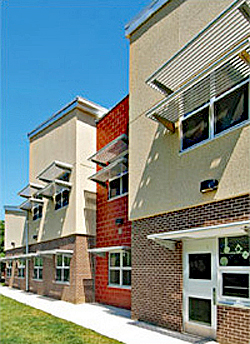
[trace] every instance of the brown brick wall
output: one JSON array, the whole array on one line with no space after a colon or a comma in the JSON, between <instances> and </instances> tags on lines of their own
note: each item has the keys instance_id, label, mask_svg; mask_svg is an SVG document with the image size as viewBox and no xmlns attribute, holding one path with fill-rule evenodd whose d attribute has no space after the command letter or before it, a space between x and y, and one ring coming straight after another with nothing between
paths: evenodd
<instances>
[{"instance_id":1,"label":"brown brick wall","mask_svg":"<svg viewBox=\"0 0 250 344\"><path fill-rule=\"evenodd\" d=\"M74 251L71 261L70 268L70 284L61 284L55 281L55 275L56 271L55 266L55 256L43 256L43 281L37 281L33 279L33 259L29 260L29 290L40 295L44 295L74 303L91 302L94 300L94 295L93 274L94 268L92 258L86 250L94 246L94 238L85 236L75 235L29 246L29 252L33 252L56 249L69 249ZM25 279L17 278L17 268L13 269L13 276L6 279L6 284L13 287L25 290ZM25 252L25 248L6 251L6 255L16 255Z\"/></svg>"},{"instance_id":2,"label":"brown brick wall","mask_svg":"<svg viewBox=\"0 0 250 344\"><path fill-rule=\"evenodd\" d=\"M147 235L157 233L169 231L182 230L192 228L246 220L250 218L250 195L246 195L235 198L207 204L187 209L138 220L132 222L132 318L142 320L161 325L174 330L182 331L182 291L183 286L182 281L182 249L180 244L175 251L170 251L155 243L147 239ZM247 318L245 311L239 309L237 312L238 322L242 321L250 329L249 314ZM221 338L222 329L226 326L225 320L221 324L218 330L218 337ZM233 339L234 328L232 326L230 335Z\"/></svg>"},{"instance_id":3,"label":"brown brick wall","mask_svg":"<svg viewBox=\"0 0 250 344\"><path fill-rule=\"evenodd\" d=\"M126 196L108 201L108 187L106 188L97 184L97 226L96 247L118 246L131 246L131 222L128 221L128 197ZM97 257L96 258L95 291L95 300L98 302L125 308L131 308L131 290L118 288L108 287L108 253L105 258ZM97 125L97 151L122 134L128 134L128 110L129 98L127 96L110 111ZM115 223L116 218L122 218L124 222L119 228ZM117 229L122 230L120 235Z\"/></svg>"}]
</instances>

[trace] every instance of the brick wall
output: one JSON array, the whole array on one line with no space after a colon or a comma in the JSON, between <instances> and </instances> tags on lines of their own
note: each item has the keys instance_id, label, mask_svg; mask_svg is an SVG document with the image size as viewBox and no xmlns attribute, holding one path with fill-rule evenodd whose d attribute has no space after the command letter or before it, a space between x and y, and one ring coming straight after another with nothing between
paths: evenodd
<instances>
[{"instance_id":1,"label":"brick wall","mask_svg":"<svg viewBox=\"0 0 250 344\"><path fill-rule=\"evenodd\" d=\"M58 249L73 250L73 254L70 265L70 284L61 284L55 281L56 266L55 259L55 255L47 256L43 256L43 280L39 281L33 279L33 273L34 263L33 259L29 260L29 290L40 295L44 295L74 303L88 302L92 302L94 299L93 273L94 267L87 249L93 247L94 243L93 237L90 237L78 235L73 235L71 236L29 246L29 252L43 251L46 250ZM25 279L21 279L17 277L17 266L13 270L11 278L6 278L6 284L13 287L25 290ZM22 248L22 249L11 250L6 252L6 256L11 255L16 255L24 253L26 249Z\"/></svg>"},{"instance_id":2,"label":"brick wall","mask_svg":"<svg viewBox=\"0 0 250 344\"><path fill-rule=\"evenodd\" d=\"M250 218L250 195L246 195L235 198L207 204L170 213L133 221L132 226L132 307L132 318L142 320L161 325L174 330L182 331L182 295L183 289L182 272L182 249L180 244L175 251L170 251L147 239L147 235L162 232L187 229L192 228L246 220ZM247 330L250 328L250 320L249 313L238 308L237 313L238 323L242 322ZM222 322L222 308L218 309L218 318L220 322L218 329L218 338L223 339L222 332L231 325L224 320ZM230 338L241 338L233 325L231 328Z\"/></svg>"},{"instance_id":3,"label":"brick wall","mask_svg":"<svg viewBox=\"0 0 250 344\"><path fill-rule=\"evenodd\" d=\"M99 247L131 245L131 224L128 220L128 197L126 196L112 200L108 200L108 188L106 188L97 184L97 227L96 246ZM125 308L131 308L131 291L127 289L108 287L108 253L105 258L100 257L96 257L95 295L96 302L103 303ZM127 96L110 111L97 125L97 150L99 150L113 140L122 134L128 134L128 106L129 98ZM115 218L123 218L123 224L119 227L115 223ZM118 231L118 227L121 233L120 235Z\"/></svg>"}]
</instances>

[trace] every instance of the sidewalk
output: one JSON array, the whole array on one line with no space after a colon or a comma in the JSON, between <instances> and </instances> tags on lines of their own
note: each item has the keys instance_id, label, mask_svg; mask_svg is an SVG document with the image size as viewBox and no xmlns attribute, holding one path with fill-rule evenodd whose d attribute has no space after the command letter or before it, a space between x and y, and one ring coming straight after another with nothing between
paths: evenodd
<instances>
[{"instance_id":1,"label":"sidewalk","mask_svg":"<svg viewBox=\"0 0 250 344\"><path fill-rule=\"evenodd\" d=\"M204 344L211 344L216 342L202 339L198 337L183 334L147 324L143 322L130 320L130 311L109 306L97 304L82 304L76 305L66 302L34 294L11 288L0 286L0 294L30 306L36 308L60 318L70 321L84 327L95 331L110 338L113 338L127 344L183 344L187 343Z\"/></svg>"}]
</instances>

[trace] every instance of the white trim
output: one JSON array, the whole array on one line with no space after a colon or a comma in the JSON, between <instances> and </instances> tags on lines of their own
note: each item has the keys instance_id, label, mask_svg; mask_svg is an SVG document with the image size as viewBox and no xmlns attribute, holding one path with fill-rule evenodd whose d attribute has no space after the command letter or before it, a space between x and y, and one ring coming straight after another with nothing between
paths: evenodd
<instances>
[{"instance_id":1,"label":"white trim","mask_svg":"<svg viewBox=\"0 0 250 344\"><path fill-rule=\"evenodd\" d=\"M129 246L107 246L109 247L104 247L98 248L88 249L88 252L93 253L104 253L118 251L131 250L131 247Z\"/></svg>"}]
</instances>

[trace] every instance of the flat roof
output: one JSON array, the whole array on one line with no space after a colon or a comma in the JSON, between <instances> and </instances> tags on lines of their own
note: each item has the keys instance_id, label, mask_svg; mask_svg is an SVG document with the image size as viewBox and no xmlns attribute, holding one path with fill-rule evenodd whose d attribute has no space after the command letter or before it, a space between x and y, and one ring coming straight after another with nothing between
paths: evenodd
<instances>
[{"instance_id":1,"label":"flat roof","mask_svg":"<svg viewBox=\"0 0 250 344\"><path fill-rule=\"evenodd\" d=\"M61 109L50 117L49 119L45 121L29 133L28 132L28 136L29 140L31 138L50 125L65 115L69 112L78 107L94 116L98 119L105 115L109 110L93 102L79 96L78 95L75 99L66 105Z\"/></svg>"},{"instance_id":2,"label":"flat roof","mask_svg":"<svg viewBox=\"0 0 250 344\"><path fill-rule=\"evenodd\" d=\"M142 24L147 20L164 5L171 0L152 0L152 2L144 9L137 15L127 24L125 26L125 33L126 37L129 37L132 32L134 31Z\"/></svg>"}]
</instances>

